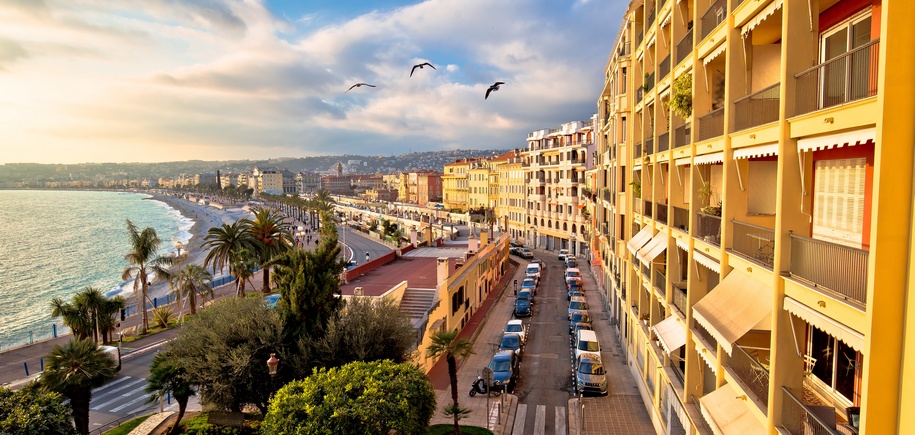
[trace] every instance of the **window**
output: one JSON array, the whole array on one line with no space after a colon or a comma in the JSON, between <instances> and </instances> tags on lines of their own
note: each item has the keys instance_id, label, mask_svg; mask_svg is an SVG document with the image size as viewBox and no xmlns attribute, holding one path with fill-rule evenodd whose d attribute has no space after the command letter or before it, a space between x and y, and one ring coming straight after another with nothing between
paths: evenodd
<instances>
[{"instance_id":1,"label":"window","mask_svg":"<svg viewBox=\"0 0 915 435\"><path fill-rule=\"evenodd\" d=\"M862 158L823 160L816 161L814 167L813 237L857 248L862 247L866 175L866 159Z\"/></svg>"},{"instance_id":2,"label":"window","mask_svg":"<svg viewBox=\"0 0 915 435\"><path fill-rule=\"evenodd\" d=\"M828 392L839 395L848 401L847 404L852 404L856 398L855 388L857 380L860 376L860 365L863 360L860 354L843 342L812 326L808 326L808 345L807 354L816 360L811 373Z\"/></svg>"},{"instance_id":3,"label":"window","mask_svg":"<svg viewBox=\"0 0 915 435\"><path fill-rule=\"evenodd\" d=\"M856 81L867 80L870 60L865 56L852 56L843 61L832 63L825 69L821 84L822 90L822 107L828 107L848 101L864 97L865 95L845 95L850 90L868 92L868 87L855 85L848 86L846 80ZM825 32L821 36L820 61L824 62L828 61L866 44L871 41L871 14L867 12L838 25Z\"/></svg>"}]
</instances>

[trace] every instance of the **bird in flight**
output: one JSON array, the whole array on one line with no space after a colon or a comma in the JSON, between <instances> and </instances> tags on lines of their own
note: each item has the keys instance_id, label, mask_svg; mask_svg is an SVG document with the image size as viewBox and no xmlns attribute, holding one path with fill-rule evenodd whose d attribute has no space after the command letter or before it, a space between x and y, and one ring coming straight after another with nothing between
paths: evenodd
<instances>
[{"instance_id":1,"label":"bird in flight","mask_svg":"<svg viewBox=\"0 0 915 435\"><path fill-rule=\"evenodd\" d=\"M424 63L414 65L411 70L410 76L411 78L413 74L417 68L422 69L425 67L423 66L428 66L435 70L436 69L432 64L428 62L424 62Z\"/></svg>"},{"instance_id":2,"label":"bird in flight","mask_svg":"<svg viewBox=\"0 0 915 435\"><path fill-rule=\"evenodd\" d=\"M506 83L499 81L497 81L487 89L484 99L487 99L491 92L500 90L500 85L504 85Z\"/></svg>"},{"instance_id":3,"label":"bird in flight","mask_svg":"<svg viewBox=\"0 0 915 435\"><path fill-rule=\"evenodd\" d=\"M346 93L355 88L363 86L373 87L377 87L374 85L373 85L366 83L357 83L352 86L346 91L343 93Z\"/></svg>"}]
</instances>

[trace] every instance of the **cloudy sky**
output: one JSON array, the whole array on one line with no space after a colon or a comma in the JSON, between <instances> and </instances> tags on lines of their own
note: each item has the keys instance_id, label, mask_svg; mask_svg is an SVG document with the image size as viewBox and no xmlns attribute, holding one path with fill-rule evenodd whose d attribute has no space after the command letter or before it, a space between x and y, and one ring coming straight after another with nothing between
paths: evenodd
<instances>
[{"instance_id":1,"label":"cloudy sky","mask_svg":"<svg viewBox=\"0 0 915 435\"><path fill-rule=\"evenodd\" d=\"M0 163L25 162L53 163L246 159L337 154L400 154L410 151L523 147L528 132L592 116L602 84L602 75L626 2L622 0L429 0L425 1L307 0L0 0ZM484 101L485 90L496 80L508 83ZM438 69L419 69L410 77L412 64L429 61ZM376 88L362 87L344 92L358 81L374 84Z\"/></svg>"}]
</instances>

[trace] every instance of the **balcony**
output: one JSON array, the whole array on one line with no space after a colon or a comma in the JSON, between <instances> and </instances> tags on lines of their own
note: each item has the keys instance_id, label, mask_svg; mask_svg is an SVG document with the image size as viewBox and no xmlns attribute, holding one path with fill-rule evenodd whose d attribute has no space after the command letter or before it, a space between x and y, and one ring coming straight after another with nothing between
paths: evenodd
<instances>
[{"instance_id":1,"label":"balcony","mask_svg":"<svg viewBox=\"0 0 915 435\"><path fill-rule=\"evenodd\" d=\"M699 129L697 140L702 141L722 136L724 132L724 108L722 107L703 116L698 119Z\"/></svg>"},{"instance_id":2,"label":"balcony","mask_svg":"<svg viewBox=\"0 0 915 435\"><path fill-rule=\"evenodd\" d=\"M666 203L660 203L660 201L657 205L657 210L655 216L656 220L665 224L668 224L668 207Z\"/></svg>"},{"instance_id":3,"label":"balcony","mask_svg":"<svg viewBox=\"0 0 915 435\"><path fill-rule=\"evenodd\" d=\"M654 286L657 290L659 294L662 298L666 298L666 276L664 271L657 269L653 270L654 282Z\"/></svg>"},{"instance_id":4,"label":"balcony","mask_svg":"<svg viewBox=\"0 0 915 435\"><path fill-rule=\"evenodd\" d=\"M693 29L690 29L677 45L676 50L676 64L680 64L692 52L693 48Z\"/></svg>"},{"instance_id":5,"label":"balcony","mask_svg":"<svg viewBox=\"0 0 915 435\"><path fill-rule=\"evenodd\" d=\"M747 0L732 0L732 5L731 12L732 12L737 9L740 5L746 1Z\"/></svg>"},{"instance_id":6,"label":"balcony","mask_svg":"<svg viewBox=\"0 0 915 435\"><path fill-rule=\"evenodd\" d=\"M669 53L660 63L658 69L658 78L661 79L665 78L670 72L671 68L670 61L671 57Z\"/></svg>"},{"instance_id":7,"label":"balcony","mask_svg":"<svg viewBox=\"0 0 915 435\"><path fill-rule=\"evenodd\" d=\"M691 124L687 123L676 128L674 134L674 141L675 147L685 146L691 143L691 130L690 125Z\"/></svg>"},{"instance_id":8,"label":"balcony","mask_svg":"<svg viewBox=\"0 0 915 435\"><path fill-rule=\"evenodd\" d=\"M752 356L740 346L734 345L733 351L726 364L743 383L747 386L751 393L755 395L757 400L765 406L768 402L769 374L769 369L765 366L756 358Z\"/></svg>"},{"instance_id":9,"label":"balcony","mask_svg":"<svg viewBox=\"0 0 915 435\"><path fill-rule=\"evenodd\" d=\"M655 85L655 76L654 72L651 73L647 75L646 75L644 83L644 90L647 92L653 89Z\"/></svg>"},{"instance_id":10,"label":"balcony","mask_svg":"<svg viewBox=\"0 0 915 435\"><path fill-rule=\"evenodd\" d=\"M644 149L645 155L650 155L654 153L654 146L653 137L649 137L645 139L644 144Z\"/></svg>"},{"instance_id":11,"label":"balcony","mask_svg":"<svg viewBox=\"0 0 915 435\"><path fill-rule=\"evenodd\" d=\"M638 143L634 145L633 149L635 153L633 156L634 160L640 158L644 156L642 143Z\"/></svg>"},{"instance_id":12,"label":"balcony","mask_svg":"<svg viewBox=\"0 0 915 435\"><path fill-rule=\"evenodd\" d=\"M700 339L705 342L706 346L712 357L713 362L717 356L717 340L712 336L708 330L699 323L693 320L693 330Z\"/></svg>"},{"instance_id":13,"label":"balcony","mask_svg":"<svg viewBox=\"0 0 915 435\"><path fill-rule=\"evenodd\" d=\"M652 217L653 216L653 212L654 204L650 201L644 201L643 208L644 216L648 217Z\"/></svg>"},{"instance_id":14,"label":"balcony","mask_svg":"<svg viewBox=\"0 0 915 435\"><path fill-rule=\"evenodd\" d=\"M757 126L777 121L779 117L779 112L780 100L779 93L781 84L777 83L762 90L735 101L735 129L738 131Z\"/></svg>"},{"instance_id":15,"label":"balcony","mask_svg":"<svg viewBox=\"0 0 915 435\"><path fill-rule=\"evenodd\" d=\"M689 234L689 210L684 208L673 206L673 222L671 226L674 228Z\"/></svg>"},{"instance_id":16,"label":"balcony","mask_svg":"<svg viewBox=\"0 0 915 435\"><path fill-rule=\"evenodd\" d=\"M868 251L797 235L791 233L791 255L789 267L789 273L792 278L798 279L826 294L832 294L844 299L854 306L863 310L866 306L868 269Z\"/></svg>"},{"instance_id":17,"label":"balcony","mask_svg":"<svg viewBox=\"0 0 915 435\"><path fill-rule=\"evenodd\" d=\"M636 101L640 101L643 99L644 95L644 91L643 87L638 87L636 90Z\"/></svg>"},{"instance_id":18,"label":"balcony","mask_svg":"<svg viewBox=\"0 0 915 435\"><path fill-rule=\"evenodd\" d=\"M775 240L774 231L775 230L735 220L732 220L734 236L732 250L737 253L742 257L766 265L771 271L774 264Z\"/></svg>"},{"instance_id":19,"label":"balcony","mask_svg":"<svg viewBox=\"0 0 915 435\"><path fill-rule=\"evenodd\" d=\"M637 35L636 40L636 47L638 47L641 43L642 42L644 37L644 33L642 32L641 32Z\"/></svg>"},{"instance_id":20,"label":"balcony","mask_svg":"<svg viewBox=\"0 0 915 435\"><path fill-rule=\"evenodd\" d=\"M656 15L655 6L654 2L646 2L645 6L647 15L646 21L647 25L646 27L650 27L653 25Z\"/></svg>"},{"instance_id":21,"label":"balcony","mask_svg":"<svg viewBox=\"0 0 915 435\"><path fill-rule=\"evenodd\" d=\"M834 435L839 433L824 422L812 408L806 405L796 396L784 386L782 388L782 428L791 434L806 435ZM835 413L835 410L830 407L825 411Z\"/></svg>"},{"instance_id":22,"label":"balcony","mask_svg":"<svg viewBox=\"0 0 915 435\"><path fill-rule=\"evenodd\" d=\"M669 150L669 142L670 132L664 132L658 136L658 148L657 152L663 152Z\"/></svg>"},{"instance_id":23,"label":"balcony","mask_svg":"<svg viewBox=\"0 0 915 435\"><path fill-rule=\"evenodd\" d=\"M879 38L864 45L811 68L795 76L797 81L796 108L796 116L870 97L875 96L878 90L879 56Z\"/></svg>"},{"instance_id":24,"label":"balcony","mask_svg":"<svg viewBox=\"0 0 915 435\"><path fill-rule=\"evenodd\" d=\"M720 216L711 215L699 212L696 212L696 220L698 227L695 236L700 239L708 243L716 246L720 246L721 220Z\"/></svg>"},{"instance_id":25,"label":"balcony","mask_svg":"<svg viewBox=\"0 0 915 435\"><path fill-rule=\"evenodd\" d=\"M672 302L675 307L685 316L687 314L688 302L686 290L678 287L674 285L672 292Z\"/></svg>"},{"instance_id":26,"label":"balcony","mask_svg":"<svg viewBox=\"0 0 915 435\"><path fill-rule=\"evenodd\" d=\"M724 0L719 0L714 2L705 13L701 19L700 31L701 30L699 39L702 40L706 38L717 26L723 22L727 15L725 11L726 1Z\"/></svg>"}]
</instances>

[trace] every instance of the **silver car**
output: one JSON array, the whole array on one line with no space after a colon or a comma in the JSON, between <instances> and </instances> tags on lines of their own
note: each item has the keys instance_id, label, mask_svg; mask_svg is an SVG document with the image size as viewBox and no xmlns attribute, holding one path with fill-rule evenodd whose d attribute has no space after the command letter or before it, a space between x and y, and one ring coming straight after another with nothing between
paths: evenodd
<instances>
[{"instance_id":1,"label":"silver car","mask_svg":"<svg viewBox=\"0 0 915 435\"><path fill-rule=\"evenodd\" d=\"M608 380L600 358L597 354L586 353L581 355L576 363L576 387L581 394L588 393L597 393L603 395L608 395Z\"/></svg>"}]
</instances>

